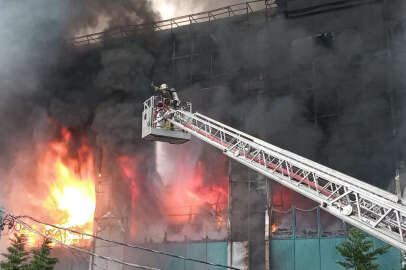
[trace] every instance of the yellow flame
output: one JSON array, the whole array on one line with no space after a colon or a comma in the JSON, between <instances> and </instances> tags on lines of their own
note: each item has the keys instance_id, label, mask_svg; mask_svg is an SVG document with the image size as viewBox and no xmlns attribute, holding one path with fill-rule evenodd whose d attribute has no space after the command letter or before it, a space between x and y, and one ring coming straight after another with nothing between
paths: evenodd
<instances>
[{"instance_id":1,"label":"yellow flame","mask_svg":"<svg viewBox=\"0 0 406 270\"><path fill-rule=\"evenodd\" d=\"M56 219L60 219L56 225L61 227L75 229L80 228L82 232L88 233L92 233L93 225L93 220L96 201L95 194L95 186L92 179L82 179L75 174L60 160L57 160L54 165L54 178L50 189L50 193L44 203L44 207L51 213L55 213ZM83 237L82 236L65 231L58 230L48 226L45 229L47 234L67 244L78 244Z\"/></svg>"},{"instance_id":2,"label":"yellow flame","mask_svg":"<svg viewBox=\"0 0 406 270\"><path fill-rule=\"evenodd\" d=\"M45 204L46 209L56 206L56 209L66 212L68 217L63 227L68 227L81 226L93 221L93 217L95 208L95 187L93 181L89 179L79 179L72 173L68 169L60 160L55 165L55 169L57 176L57 178L51 188L51 192Z\"/></svg>"},{"instance_id":3,"label":"yellow flame","mask_svg":"<svg viewBox=\"0 0 406 270\"><path fill-rule=\"evenodd\" d=\"M71 139L72 135L67 128L61 128L60 139L49 142L43 153L37 157L38 161L36 169L37 184L40 185L35 195L41 208L38 213L33 213L32 215L41 219L47 223L88 234L93 234L93 225L94 213L96 205L96 197L94 175L94 159L92 151L88 146L88 142L85 137L81 138L81 143L79 147L75 149L71 149ZM34 223L33 228L66 244L75 245L88 246L91 242L85 241L90 237L85 237L79 234L75 234L68 231ZM29 246L37 246L41 243L42 238L34 233L25 228L18 227L19 233L27 235L27 242Z\"/></svg>"},{"instance_id":4,"label":"yellow flame","mask_svg":"<svg viewBox=\"0 0 406 270\"><path fill-rule=\"evenodd\" d=\"M48 214L44 217L46 222L61 227L89 234L93 234L93 221L96 202L96 197L94 175L94 160L93 155L87 144L87 138L82 138L80 147L76 149L76 157L70 157L70 150L71 133L65 128L61 128L61 139L49 143L44 153L38 157L37 175L38 183L41 184L41 190L46 189L44 192L37 193L39 204ZM33 224L34 228L66 244L78 244L83 246L89 244L89 242L82 242L83 239L90 239L79 234L75 234L65 230L57 229L51 226L45 226L37 224ZM42 238L22 228L20 233L27 234L28 245L32 246L39 245Z\"/></svg>"}]
</instances>

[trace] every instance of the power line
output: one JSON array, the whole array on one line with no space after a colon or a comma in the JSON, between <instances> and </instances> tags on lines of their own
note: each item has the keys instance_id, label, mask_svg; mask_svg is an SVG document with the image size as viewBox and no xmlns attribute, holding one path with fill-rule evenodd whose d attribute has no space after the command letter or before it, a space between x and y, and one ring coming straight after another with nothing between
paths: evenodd
<instances>
[{"instance_id":1,"label":"power line","mask_svg":"<svg viewBox=\"0 0 406 270\"><path fill-rule=\"evenodd\" d=\"M102 255L80 248L66 244L50 236L48 236L41 232L35 229L31 226L18 218L18 217L13 216L9 215L14 221L22 226L26 227L29 230L43 237L51 240L57 243L70 249L84 253L110 261L118 263L124 265L136 268L136 269L155 270L160 270L162 269L152 267L135 264L122 261L117 259Z\"/></svg>"},{"instance_id":2,"label":"power line","mask_svg":"<svg viewBox=\"0 0 406 270\"><path fill-rule=\"evenodd\" d=\"M95 235L84 233L79 232L68 228L65 228L44 222L36 219L30 216L18 216L14 218L20 219L18 218L24 218L29 219L37 223L55 228L57 229L64 230L77 234L94 238L103 241L126 247L137 249L157 254L164 255L170 257L181 259L186 261L190 261L194 262L213 266L218 267L227 268L225 269L242 270L232 266L230 266L219 264L208 262L202 260L191 258L186 257L170 253L156 250L140 246L139 245L129 244L112 240L109 240Z\"/></svg>"},{"instance_id":3,"label":"power line","mask_svg":"<svg viewBox=\"0 0 406 270\"><path fill-rule=\"evenodd\" d=\"M87 258L85 257L83 257L81 253L77 252L77 254L73 253L75 252L71 250L69 250L71 253L73 257L77 257L76 256L80 258L81 259L85 260L87 263L91 263L92 265L97 267L97 269L106 270L107 270L106 268L102 267L99 265L93 262L89 262L91 261Z\"/></svg>"}]
</instances>

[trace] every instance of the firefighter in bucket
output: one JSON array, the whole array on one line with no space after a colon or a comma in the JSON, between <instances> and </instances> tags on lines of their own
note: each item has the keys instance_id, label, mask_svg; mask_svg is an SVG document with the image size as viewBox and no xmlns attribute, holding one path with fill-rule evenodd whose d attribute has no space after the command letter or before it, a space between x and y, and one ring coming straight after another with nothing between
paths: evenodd
<instances>
[{"instance_id":1,"label":"firefighter in bucket","mask_svg":"<svg viewBox=\"0 0 406 270\"><path fill-rule=\"evenodd\" d=\"M160 98L157 105L158 109L156 113L157 115L154 117L158 117L165 113L164 106L166 106L170 109L174 108L177 109L180 105L180 100L176 91L175 88L173 88L169 89L168 85L164 83L159 86L155 86L153 82L152 81L151 86L153 88L154 92L158 93L158 95ZM164 128L167 130L171 130L173 129L172 124L168 121L166 121L165 124Z\"/></svg>"}]
</instances>

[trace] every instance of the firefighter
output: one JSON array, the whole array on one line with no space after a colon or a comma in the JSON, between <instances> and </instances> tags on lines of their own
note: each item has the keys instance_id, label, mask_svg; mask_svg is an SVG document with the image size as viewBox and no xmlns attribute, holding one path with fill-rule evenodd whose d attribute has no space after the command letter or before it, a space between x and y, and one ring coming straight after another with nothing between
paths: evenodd
<instances>
[{"instance_id":1,"label":"firefighter","mask_svg":"<svg viewBox=\"0 0 406 270\"><path fill-rule=\"evenodd\" d=\"M169 105L171 99L171 95L169 90L167 84L164 83L159 86L159 87L154 85L153 81L151 84L151 86L157 94L161 97L165 104Z\"/></svg>"},{"instance_id":2,"label":"firefighter","mask_svg":"<svg viewBox=\"0 0 406 270\"><path fill-rule=\"evenodd\" d=\"M168 87L168 85L164 83L160 85L160 87L154 85L153 81L151 84L151 86L156 93L157 91L162 100L158 101L158 108L162 108L158 111L163 112L162 107L163 109L164 104L168 106L169 107L169 109L173 102L172 101L172 97L171 92ZM172 130L172 126L170 122L168 121L165 122L165 127L163 127L167 130Z\"/></svg>"},{"instance_id":3,"label":"firefighter","mask_svg":"<svg viewBox=\"0 0 406 270\"><path fill-rule=\"evenodd\" d=\"M175 88L171 88L169 89L168 85L164 83L160 87L156 86L152 83L151 82L151 87L153 88L155 92L159 92L159 94L162 98L165 105L173 107L175 108L179 107L180 103L180 100Z\"/></svg>"}]
</instances>

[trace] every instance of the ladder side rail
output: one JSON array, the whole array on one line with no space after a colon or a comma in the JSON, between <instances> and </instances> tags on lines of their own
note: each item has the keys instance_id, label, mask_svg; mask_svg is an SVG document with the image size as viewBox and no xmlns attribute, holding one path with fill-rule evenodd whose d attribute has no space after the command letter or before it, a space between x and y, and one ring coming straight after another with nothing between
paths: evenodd
<instances>
[{"instance_id":1,"label":"ladder side rail","mask_svg":"<svg viewBox=\"0 0 406 270\"><path fill-rule=\"evenodd\" d=\"M351 182L348 182L335 175L333 175L326 173L318 167L309 166L305 163L303 163L299 160L290 158L290 154L302 158L301 157L288 151L282 149L275 146L278 150L286 151L282 154L281 151L275 151L272 149L263 147L263 146L252 141L253 137L213 120L214 124L207 122L205 124L218 128L221 126L225 133L233 137L237 137L245 143L262 150L268 153L271 152L275 156L280 159L286 160L290 164L295 167L299 167L307 171L316 172L318 177L332 182L344 186L351 186L352 189L362 194L369 196L373 196L375 200L379 200L381 204L387 204L389 198L389 201L393 202L392 197L387 195L391 195L397 199L396 195L386 192L385 196L379 194L375 194L371 192L370 185L366 184L366 189L359 185L355 185ZM190 117L204 124L204 120L200 120L202 115L199 113L197 118L193 118L195 114L191 114L183 112L182 113L187 115L184 117ZM358 182L365 184L365 183L361 181L354 178ZM383 191L375 187L375 189ZM334 171L334 170L328 168L329 170ZM312 162L318 165L320 165L316 163Z\"/></svg>"},{"instance_id":2,"label":"ladder side rail","mask_svg":"<svg viewBox=\"0 0 406 270\"><path fill-rule=\"evenodd\" d=\"M207 121L217 126L220 126L231 132L238 134L242 134L246 139L251 140L265 148L272 150L288 157L308 166L323 172L324 173L340 179L341 181L345 181L349 183L354 186L355 185L367 190L392 201L397 203L398 199L396 195L383 190L345 174L308 159L296 154L268 143L264 141L247 134L245 134L238 130L228 126L215 120L203 115L199 113L195 113L194 115L199 118Z\"/></svg>"},{"instance_id":3,"label":"ladder side rail","mask_svg":"<svg viewBox=\"0 0 406 270\"><path fill-rule=\"evenodd\" d=\"M357 190L358 192L362 194L362 193L366 193L367 196L372 196L374 195L369 192L364 190L358 191L360 190ZM382 200L382 198L374 196L376 197L375 199L380 201L380 203L385 205L387 202L387 200ZM320 177L318 178L323 178L321 177L319 176L324 176L327 180L328 179L328 175L327 177L323 175L318 176ZM348 183L341 183L341 185L348 185ZM338 179L334 179L332 180L336 180L340 182ZM357 187L352 187L355 189L357 189ZM293 164L297 166L299 165L295 164ZM199 121L197 120L195 119L195 121ZM228 149L226 148L226 150L230 150ZM224 147L224 145L221 146ZM235 145L237 145L236 143ZM278 158L280 158L279 156ZM387 207L389 207L388 205Z\"/></svg>"},{"instance_id":4,"label":"ladder side rail","mask_svg":"<svg viewBox=\"0 0 406 270\"><path fill-rule=\"evenodd\" d=\"M295 176L296 180L298 177L300 180L300 184L305 180L307 181L304 181L308 184L309 188L311 187L315 188L318 184L318 183L314 181L316 183L309 183L309 182L306 178L309 174L310 176L310 171L306 173L305 177L298 175L297 175L293 170L292 173L288 173L288 176L293 175L291 176ZM387 205L387 201L385 200L381 200L381 198L377 197L374 199L381 201L379 202L381 206L386 206L386 208L391 208L394 206L392 205ZM319 192L320 191L328 192L328 187L323 187L319 188ZM373 195L368 192L363 191L355 190L362 194L362 193L367 194L367 196ZM288 169L294 167L285 161L286 165L284 166L288 168ZM336 189L334 193L338 191L342 188L344 189L345 185L339 185L340 188ZM323 178L318 175L316 176L317 180L318 178L322 179ZM304 170L300 170L302 171L302 175L304 175ZM337 201L339 199L335 199L333 202ZM330 196L326 199L330 199L331 195ZM335 195L332 199L336 198ZM365 200L365 195L363 197ZM349 194L348 191L347 194ZM283 164L278 164L281 165Z\"/></svg>"},{"instance_id":5,"label":"ladder side rail","mask_svg":"<svg viewBox=\"0 0 406 270\"><path fill-rule=\"evenodd\" d=\"M262 149L261 145L244 138L244 134L238 131L234 134L230 132L232 128L222 125L213 124L190 113L179 111L174 111L175 117L169 120L175 125L187 131L220 149L228 156L269 177L322 204L328 202L325 209L335 215L342 219L348 220L352 220L351 224L355 224L359 222L372 228L372 233L378 237L388 242L389 240L384 238L389 237L396 242L391 244L404 248L405 243L399 241L397 238L403 238L403 232L405 229L404 217L406 216L405 209L390 201L353 186L345 182L337 184L336 179L331 180L324 176L314 168L307 168L308 172L305 173L306 169L301 168L294 171L295 167L299 168L302 164L297 164L288 160L288 157L281 157L274 153L268 149ZM258 148L256 151L261 153L263 160L270 160L279 161L276 163L257 162L253 157L248 156L244 150L248 146L254 148ZM348 205L351 205L352 209L357 211L357 215L347 217L342 214L343 208ZM326 181L325 185L319 186L320 179ZM312 181L306 178L312 175L313 177ZM381 230L381 236L375 234ZM357 198L351 201L350 196ZM381 229L388 225L389 229ZM393 236L397 229L397 237ZM335 195L331 197L332 193L338 193ZM301 176L296 173L301 171ZM296 181L300 179L299 185Z\"/></svg>"}]
</instances>

